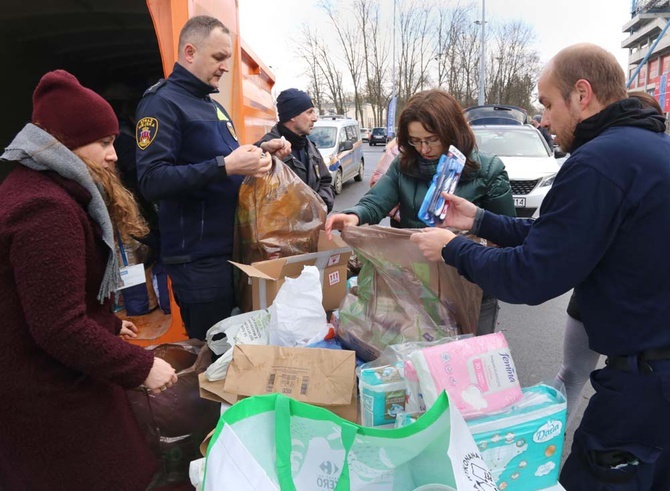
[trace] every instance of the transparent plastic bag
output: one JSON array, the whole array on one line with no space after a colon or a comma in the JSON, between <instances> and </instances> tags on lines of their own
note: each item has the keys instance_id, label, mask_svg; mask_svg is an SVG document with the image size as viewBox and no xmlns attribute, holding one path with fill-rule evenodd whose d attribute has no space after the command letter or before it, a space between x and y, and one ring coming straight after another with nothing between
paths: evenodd
<instances>
[{"instance_id":1,"label":"transparent plastic bag","mask_svg":"<svg viewBox=\"0 0 670 491\"><path fill-rule=\"evenodd\" d=\"M355 350L361 359L368 361L378 358L385 346L413 341L432 341L445 337L476 332L482 293L479 287L460 276L456 269L441 262L429 262L409 239L414 229L395 229L377 226L346 227L341 236L354 250L362 263L356 294L348 293L339 310L340 324L338 334L345 347Z\"/></svg>"},{"instance_id":2,"label":"transparent plastic bag","mask_svg":"<svg viewBox=\"0 0 670 491\"><path fill-rule=\"evenodd\" d=\"M239 191L236 238L237 244L236 259L245 264L266 260L312 252L317 250L319 231L324 228L327 213L325 202L287 166L274 157L272 170L265 177L259 178L250 176L245 179Z\"/></svg>"}]
</instances>

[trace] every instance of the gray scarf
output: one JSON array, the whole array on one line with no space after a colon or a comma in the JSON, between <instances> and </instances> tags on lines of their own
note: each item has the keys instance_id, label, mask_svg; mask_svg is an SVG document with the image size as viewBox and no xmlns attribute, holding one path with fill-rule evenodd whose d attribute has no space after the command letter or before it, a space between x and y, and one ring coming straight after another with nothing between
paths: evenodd
<instances>
[{"instance_id":1,"label":"gray scarf","mask_svg":"<svg viewBox=\"0 0 670 491\"><path fill-rule=\"evenodd\" d=\"M17 135L0 158L10 161L15 161L29 168L39 171L54 171L62 177L75 182L82 186L91 194L92 198L88 205L88 214L101 227L103 240L110 250L104 275L97 298L102 304L121 284L119 266L115 252L114 232L111 220L101 192L94 182L85 163L50 134L29 122Z\"/></svg>"}]
</instances>

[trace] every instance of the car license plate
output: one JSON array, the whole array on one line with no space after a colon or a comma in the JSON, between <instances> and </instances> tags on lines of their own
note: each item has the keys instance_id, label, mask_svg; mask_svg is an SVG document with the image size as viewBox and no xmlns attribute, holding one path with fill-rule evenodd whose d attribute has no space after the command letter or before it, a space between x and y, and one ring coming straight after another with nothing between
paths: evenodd
<instances>
[{"instance_id":1,"label":"car license plate","mask_svg":"<svg viewBox=\"0 0 670 491\"><path fill-rule=\"evenodd\" d=\"M520 197L514 197L514 206L517 208L525 208L526 206L526 198Z\"/></svg>"}]
</instances>

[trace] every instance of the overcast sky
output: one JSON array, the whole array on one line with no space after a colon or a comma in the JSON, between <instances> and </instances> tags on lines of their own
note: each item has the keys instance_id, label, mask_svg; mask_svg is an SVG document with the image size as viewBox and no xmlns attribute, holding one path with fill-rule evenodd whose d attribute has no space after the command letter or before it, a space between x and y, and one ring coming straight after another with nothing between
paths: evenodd
<instances>
[{"instance_id":1,"label":"overcast sky","mask_svg":"<svg viewBox=\"0 0 670 491\"><path fill-rule=\"evenodd\" d=\"M536 48L540 54L541 61L545 62L563 47L580 42L590 42L600 45L614 54L623 66L627 68L627 50L621 49L621 43L626 37L621 28L630 18L631 0L486 0L486 21L522 20L534 27L537 37ZM239 0L240 29L242 37L267 65L271 66L276 76L276 89L280 91L291 86L305 89L308 82L302 74L304 68L295 52L293 41L299 37L301 26L307 21L321 28L321 33L332 31L328 22L317 8L315 0ZM381 0L384 12L390 16L393 11L393 0ZM475 0L474 4L481 13L482 0ZM467 4L467 0L462 0L460 4ZM334 3L342 5L343 0Z\"/></svg>"}]
</instances>

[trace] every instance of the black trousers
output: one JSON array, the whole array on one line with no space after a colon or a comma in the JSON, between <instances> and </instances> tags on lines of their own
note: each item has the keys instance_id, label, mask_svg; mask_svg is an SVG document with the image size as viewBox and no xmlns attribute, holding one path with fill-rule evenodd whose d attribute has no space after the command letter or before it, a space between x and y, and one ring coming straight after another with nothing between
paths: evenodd
<instances>
[{"instance_id":1,"label":"black trousers","mask_svg":"<svg viewBox=\"0 0 670 491\"><path fill-rule=\"evenodd\" d=\"M575 433L572 450L561 472L560 481L567 491L670 491L670 360L649 362L653 369L652 373L644 373L636 368L633 362L629 370L609 367L594 371L591 375L591 381L595 391L584 414L581 424Z\"/></svg>"},{"instance_id":2,"label":"black trousers","mask_svg":"<svg viewBox=\"0 0 670 491\"><path fill-rule=\"evenodd\" d=\"M232 296L227 296L218 298L210 302L202 303L188 303L182 302L176 297L177 302L180 308L182 319L185 325L189 338L199 339L204 341L208 330L216 323L230 316L234 305L234 300Z\"/></svg>"}]
</instances>

